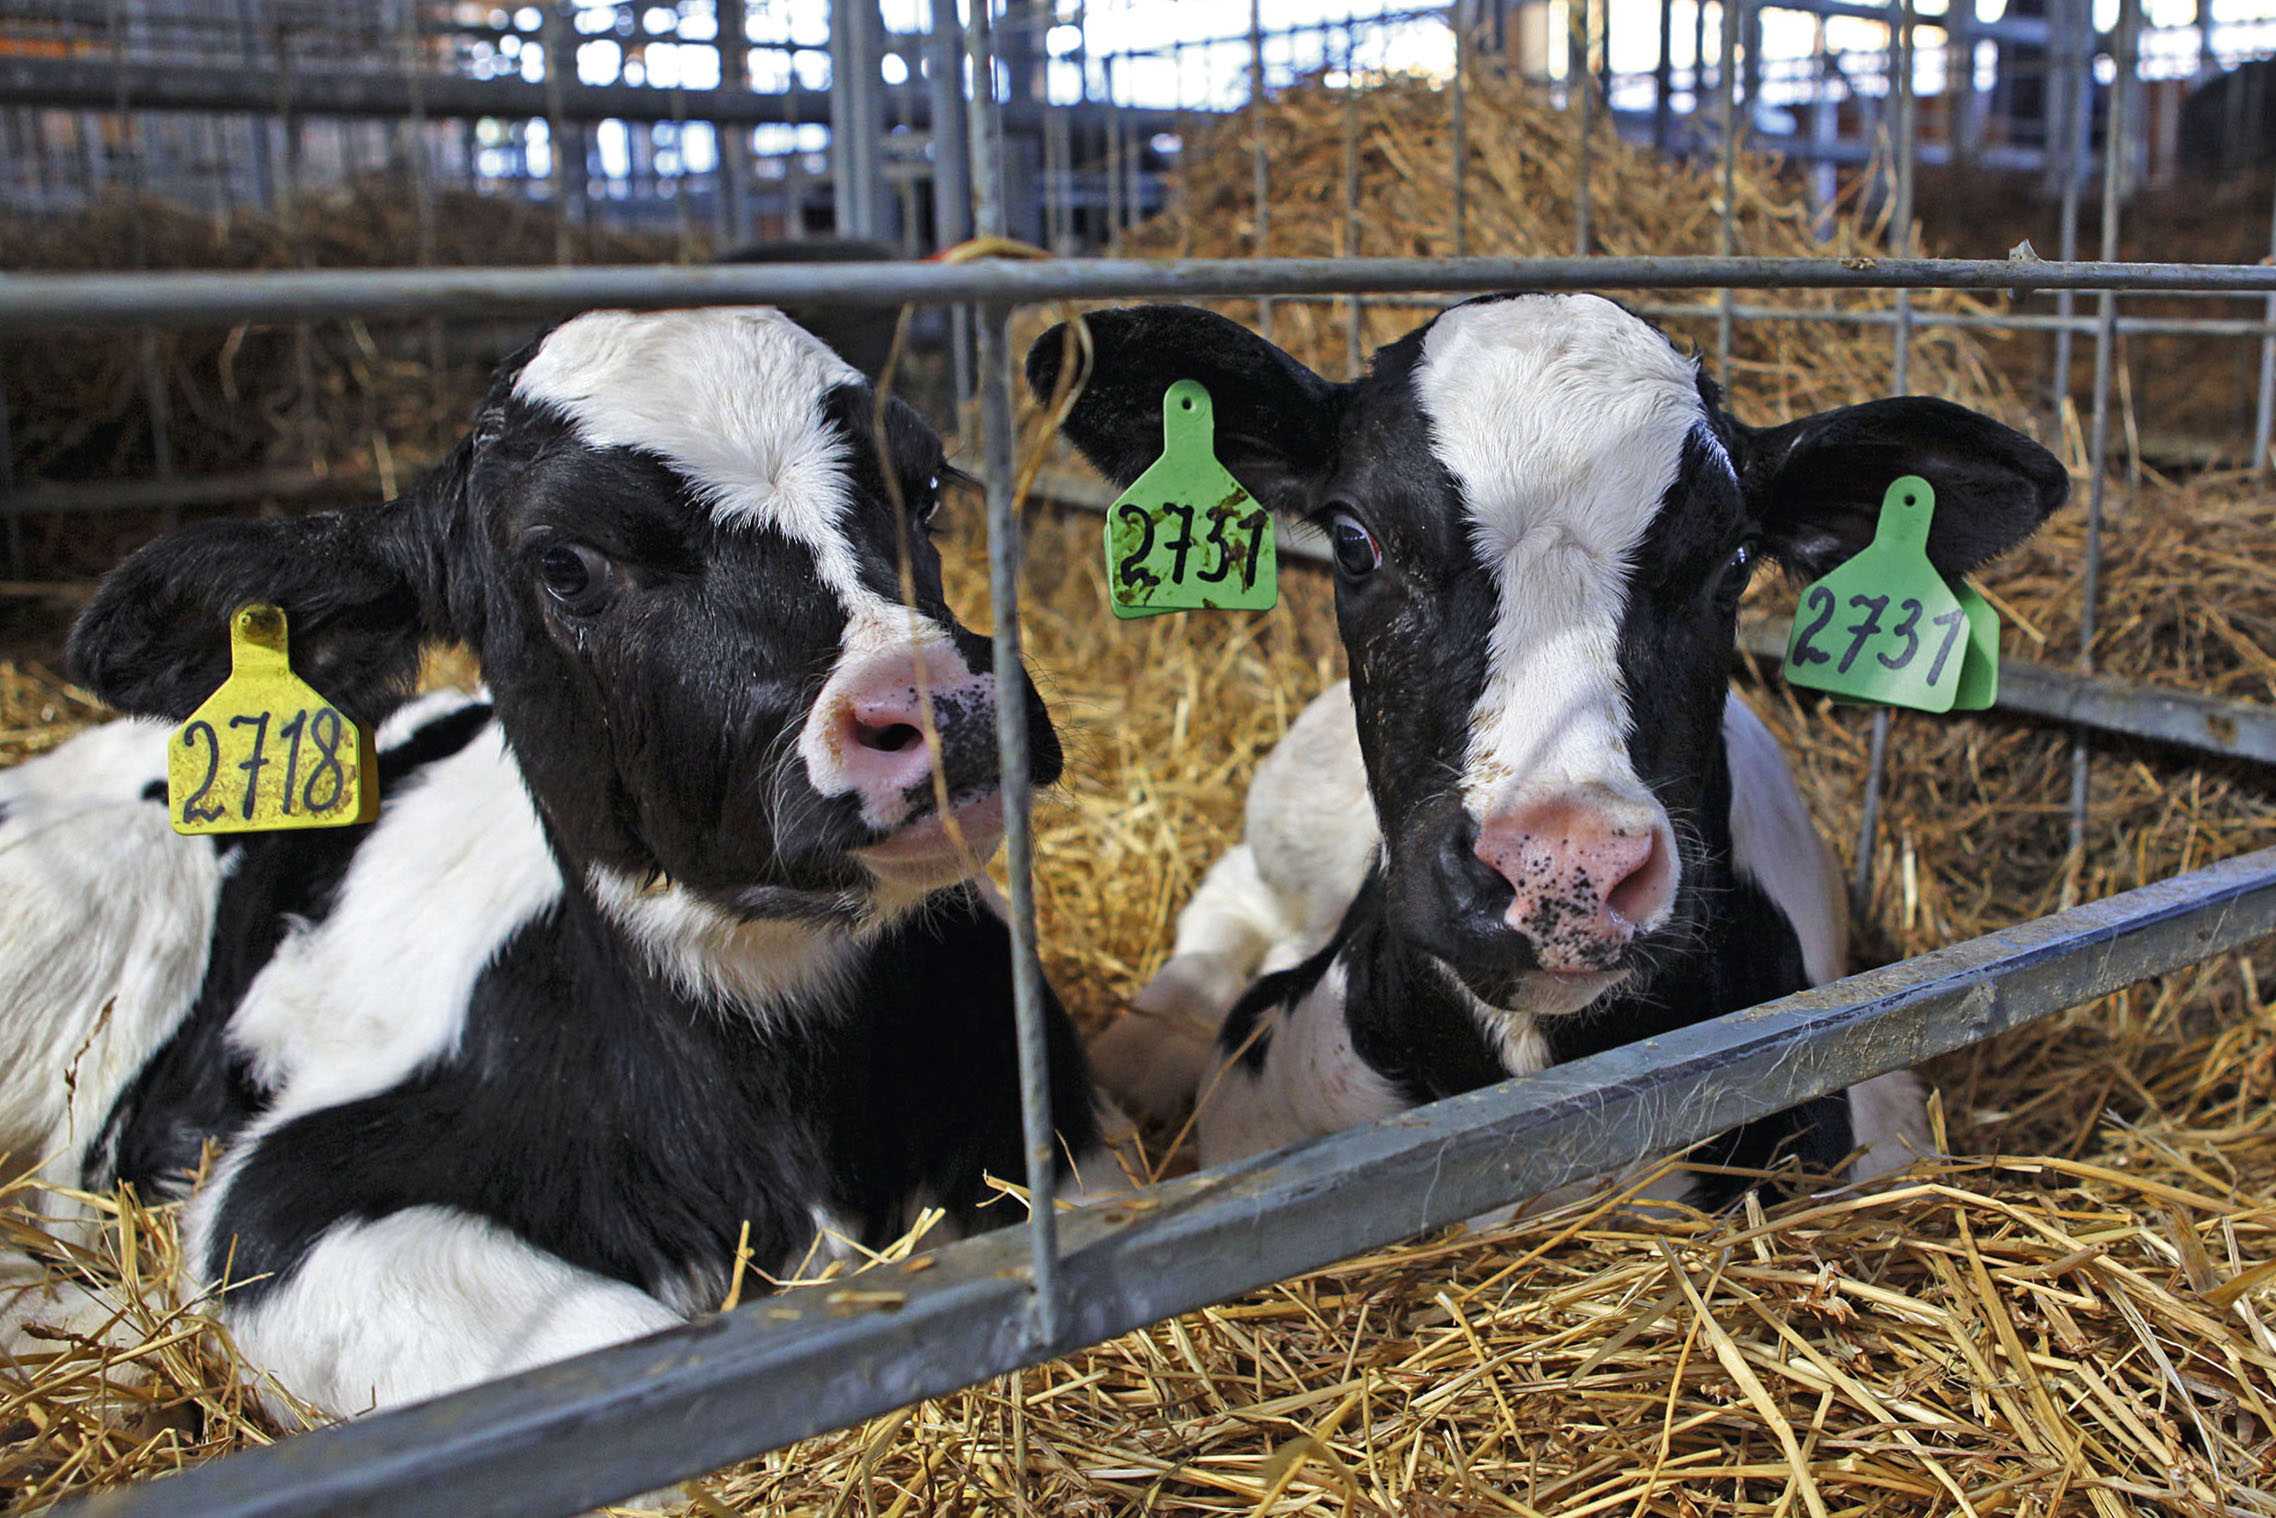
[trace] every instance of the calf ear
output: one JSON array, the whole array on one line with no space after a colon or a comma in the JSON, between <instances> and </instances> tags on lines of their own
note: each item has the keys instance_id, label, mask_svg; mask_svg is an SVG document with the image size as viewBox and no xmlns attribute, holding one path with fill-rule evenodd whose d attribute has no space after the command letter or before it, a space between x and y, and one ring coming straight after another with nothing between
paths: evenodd
<instances>
[{"instance_id":1,"label":"calf ear","mask_svg":"<svg viewBox=\"0 0 2276 1518\"><path fill-rule=\"evenodd\" d=\"M1796 574L1814 580L1871 543L1884 493L1893 480L1907 474L1923 477L1935 491L1936 507L1927 548L1930 561L1945 576L1963 575L2027 538L2067 498L2069 476L2055 456L2024 435L1959 405L1933 397L1887 399L1836 409L1767 429L1742 429L1740 471L1750 510L1761 524L1765 550Z\"/></svg>"},{"instance_id":2,"label":"calf ear","mask_svg":"<svg viewBox=\"0 0 2276 1518\"><path fill-rule=\"evenodd\" d=\"M1332 384L1271 343L1223 316L1186 305L1156 305L1086 313L1091 363L1062 429L1088 460L1120 487L1134 481L1162 453L1162 397L1171 384L1184 378L1200 382L1211 395L1217 457L1268 508L1284 513L1302 508L1307 484L1329 461L1343 387ZM1038 338L1026 358L1029 383L1038 400L1048 403L1056 391L1068 347L1064 323Z\"/></svg>"},{"instance_id":3,"label":"calf ear","mask_svg":"<svg viewBox=\"0 0 2276 1518\"><path fill-rule=\"evenodd\" d=\"M74 677L112 707L132 715L182 721L219 687L230 672L229 621L235 609L252 602L274 603L286 612L291 661L297 674L368 731L412 688L423 642L447 634L438 624L432 552L423 550L430 500L415 495L379 506L285 520L233 520L199 524L142 547L107 576L71 631L67 654Z\"/></svg>"}]
</instances>

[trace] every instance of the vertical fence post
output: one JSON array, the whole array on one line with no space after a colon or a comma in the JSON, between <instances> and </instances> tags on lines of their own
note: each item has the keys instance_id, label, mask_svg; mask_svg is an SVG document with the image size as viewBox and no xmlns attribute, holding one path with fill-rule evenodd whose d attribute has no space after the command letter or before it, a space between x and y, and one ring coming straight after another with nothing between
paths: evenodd
<instances>
[{"instance_id":1,"label":"vertical fence post","mask_svg":"<svg viewBox=\"0 0 2276 1518\"><path fill-rule=\"evenodd\" d=\"M1467 209L1466 200L1468 145L1465 77L1469 61L1469 18L1467 0L1452 0L1448 10L1454 45L1454 71L1450 87L1451 192L1450 197L1450 238L1453 257L1463 257L1467 251Z\"/></svg>"},{"instance_id":2,"label":"vertical fence post","mask_svg":"<svg viewBox=\"0 0 2276 1518\"><path fill-rule=\"evenodd\" d=\"M1269 173L1264 135L1265 79L1262 0L1251 0L1249 117L1252 131L1252 201L1254 228L1254 257L1269 257ZM1269 341L1273 335L1274 300L1267 295L1257 299L1258 326L1263 336Z\"/></svg>"},{"instance_id":3,"label":"vertical fence post","mask_svg":"<svg viewBox=\"0 0 2276 1518\"><path fill-rule=\"evenodd\" d=\"M1732 60L1739 36L1740 10L1747 0L1722 0L1721 54L1718 65L1723 117L1721 200L1719 227L1719 252L1726 257L1735 255L1736 232L1735 222L1736 166L1741 127L1736 93L1737 77ZM1727 391L1734 389L1731 370L1734 329L1734 291L1726 286L1719 291L1717 325L1718 378Z\"/></svg>"},{"instance_id":4,"label":"vertical fence post","mask_svg":"<svg viewBox=\"0 0 2276 1518\"><path fill-rule=\"evenodd\" d=\"M1894 100L1894 196L1889 251L1898 258L1910 256L1917 140L1917 101L1915 87L1915 12L1912 0L1897 0L1890 41L1891 86ZM1853 876L1853 915L1861 921L1871 913L1877 842L1891 720L1888 707L1876 707L1872 721ZM1892 355L1893 394L1904 395L1909 388L1909 362L1913 312L1911 291L1900 288L1895 294L1894 345Z\"/></svg>"},{"instance_id":5,"label":"vertical fence post","mask_svg":"<svg viewBox=\"0 0 2276 1518\"><path fill-rule=\"evenodd\" d=\"M1351 13L1347 10L1343 33L1345 86L1343 104L1343 206L1345 221L1345 256L1361 257L1362 225L1359 206L1359 168L1360 148L1358 103L1360 90ZM1365 362L1362 301L1355 293L1345 297L1347 360L1350 378L1359 378Z\"/></svg>"},{"instance_id":6,"label":"vertical fence post","mask_svg":"<svg viewBox=\"0 0 2276 1518\"><path fill-rule=\"evenodd\" d=\"M713 122L720 179L719 212L722 239L729 251L750 235L749 196L751 129L747 122ZM750 77L746 0L715 0L715 42L720 68L720 85L724 98L737 99L748 94ZM793 77L788 88L797 88Z\"/></svg>"},{"instance_id":7,"label":"vertical fence post","mask_svg":"<svg viewBox=\"0 0 2276 1518\"><path fill-rule=\"evenodd\" d=\"M2116 295L2107 290L2098 293L2094 372L2088 465L2090 471L2079 655L2079 672L2091 676L2094 666L2093 643L2097 629L2109 433L2110 393L2116 342ZM2141 0L2120 0L2118 23L2112 40L2113 76L2104 140L2100 257L2115 262L2119 245L2119 208L2125 180L2128 137L2126 122L2136 64ZM2088 729L2075 728L2072 749L2068 870L2062 898L2066 905L2074 901L2082 873L2090 786Z\"/></svg>"},{"instance_id":8,"label":"vertical fence post","mask_svg":"<svg viewBox=\"0 0 2276 1518\"><path fill-rule=\"evenodd\" d=\"M1653 138L1655 149L1665 155L1671 148L1673 70L1672 55L1674 0L1659 0L1658 15L1658 54L1654 72L1655 93L1654 99Z\"/></svg>"},{"instance_id":9,"label":"vertical fence post","mask_svg":"<svg viewBox=\"0 0 2276 1518\"><path fill-rule=\"evenodd\" d=\"M571 173L567 123L562 116L565 72L574 65L575 45L565 36L562 13L563 0L546 0L540 35L544 54L544 86L555 218L555 261L563 266L573 262L570 227ZM576 194L582 196L583 163L576 165Z\"/></svg>"},{"instance_id":10,"label":"vertical fence post","mask_svg":"<svg viewBox=\"0 0 2276 1518\"><path fill-rule=\"evenodd\" d=\"M27 574L23 538L22 516L15 498L13 467L12 437L6 376L0 372L0 527L4 527L9 578L25 578Z\"/></svg>"},{"instance_id":11,"label":"vertical fence post","mask_svg":"<svg viewBox=\"0 0 2276 1518\"><path fill-rule=\"evenodd\" d=\"M2057 256L2064 262L2076 260L2079 210L2086 155L2091 138L2091 104L2094 81L2090 0L2052 0L2050 20L2059 14L2062 40L2056 77L2063 82L2063 103L2067 110L2058 124L2050 121L2050 163L2059 163L2061 193ZM2075 294L2067 290L2057 293L2057 313L2060 321L2054 337L2051 394L2054 438L2060 445L2064 411L2070 397L2073 350L2072 320L2076 310Z\"/></svg>"},{"instance_id":12,"label":"vertical fence post","mask_svg":"<svg viewBox=\"0 0 2276 1518\"><path fill-rule=\"evenodd\" d=\"M1034 1309L1031 1330L1038 1346L1054 1345L1061 1335L1062 1309L1056 1259L1055 1174L1057 1147L1053 1125L1042 973L1036 953L1028 709L1021 665L1018 593L1022 555L1021 528L1013 503L1012 367L1008 343L1009 304L991 299L979 308L979 377L988 519L998 742L1009 883L1009 918L1023 1121L1031 1211L1028 1228ZM971 149L976 230L981 237L1004 236L1000 113L996 96L991 0L974 0L967 36L972 69Z\"/></svg>"},{"instance_id":13,"label":"vertical fence post","mask_svg":"<svg viewBox=\"0 0 2276 1518\"><path fill-rule=\"evenodd\" d=\"M964 38L957 0L932 0L929 83L936 248L947 249L967 240L971 234L971 151L967 136ZM952 404L960 435L963 431L963 407L973 394L972 307L958 304L947 309L951 354L953 391Z\"/></svg>"},{"instance_id":14,"label":"vertical fence post","mask_svg":"<svg viewBox=\"0 0 2276 1518\"><path fill-rule=\"evenodd\" d=\"M2270 332L2261 339L2251 465L2256 471L2271 468L2270 454L2272 431L2276 431L2276 295L2271 295L2264 301L2263 318L2270 326ZM2276 197L2272 197L2270 243L2272 261L2276 261Z\"/></svg>"},{"instance_id":15,"label":"vertical fence post","mask_svg":"<svg viewBox=\"0 0 2276 1518\"><path fill-rule=\"evenodd\" d=\"M1575 103L1575 128L1576 134L1574 206L1575 216L1574 250L1576 255L1585 257L1591 252L1593 208L1591 177L1593 153L1592 134L1595 82L1590 66L1593 10L1592 0L1574 0L1577 17L1577 41L1578 67L1568 68L1568 89L1577 92Z\"/></svg>"}]
</instances>

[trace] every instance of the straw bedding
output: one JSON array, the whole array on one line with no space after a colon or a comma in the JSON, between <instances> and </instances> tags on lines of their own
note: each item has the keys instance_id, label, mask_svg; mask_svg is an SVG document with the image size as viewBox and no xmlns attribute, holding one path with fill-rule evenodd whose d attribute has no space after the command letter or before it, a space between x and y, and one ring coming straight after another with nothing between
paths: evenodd
<instances>
[{"instance_id":1,"label":"straw bedding","mask_svg":"<svg viewBox=\"0 0 2276 1518\"><path fill-rule=\"evenodd\" d=\"M2276 1513L2276 1019L2261 963L2242 957L2124 993L1939 1063L1939 1116L1948 1155L1873 1193L1828 1192L1802 1177L1733 1215L1637 1221L1598 1197L1491 1232L1421 1239L711 1477L693 1499L702 1513L1377 1514ZM1256 758L1340 664L1324 580L1292 567L1270 615L1117 623L1105 613L1096 519L1034 515L1026 613L1029 652L1069 743L1070 778L1039 816L1040 892L1049 971L1086 1024L1111 1018L1164 953L1177 907L1238 826L1243 783ZM2276 840L2276 801L2264 776L2123 744L2097 748L2087 849L2066 858L2067 738L2009 720L1897 716L1868 955L1912 953ZM127 1281L145 1351L122 1364L72 1343L0 1380L0 1483L26 1506L89 1483L152 1474L280 1432L237 1388L226 1346L164 1292L171 1219L122 1201L85 1271ZM2259 701L2276 700L2276 510L2255 478L2207 476L2180 485L2146 474L2114 482L2098 661L2108 671ZM1558 118L1474 91L1471 138L1508 176L1472 190L1473 247L1557 237ZM1880 392L1886 334L1740 327L1738 391L1758 417ZM2075 509L1991 577L2012 658L2075 659L2081 513ZM1822 827L1847 851L1854 837L1868 719L1753 682L1750 693L1785 740ZM1598 200L1607 245L1679 252L1713 236L1704 183L1608 145ZM42 665L0 663L0 761L44 748L96 712ZM1429 243L1431 156L1391 156L1424 123L1421 94L1376 96L1384 165L1368 192L1419 197L1369 214L1370 236L1394 224ZM1915 385L2004 409L2008 397L1976 344L1923 342ZM1222 211L1144 233L1163 252L1238 213L1245 160L1210 178L1205 157L1183 203ZM1342 360L1340 314L1282 305L1276 334L1333 373ZM1778 248L1796 202L1749 164L1747 247ZM1274 206L1274 251L1330 251L1341 210ZM952 601L976 618L986 605L973 507L950 543ZM1284 100L1288 152L1320 153L1340 100ZM1273 177L1293 197L1336 182L1288 160ZM1792 590L1770 585L1756 604L1784 611Z\"/></svg>"}]
</instances>

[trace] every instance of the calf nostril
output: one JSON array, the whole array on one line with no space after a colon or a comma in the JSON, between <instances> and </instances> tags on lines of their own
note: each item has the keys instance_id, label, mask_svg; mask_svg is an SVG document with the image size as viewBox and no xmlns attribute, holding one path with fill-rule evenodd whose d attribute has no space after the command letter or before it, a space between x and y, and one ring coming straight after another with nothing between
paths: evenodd
<instances>
[{"instance_id":1,"label":"calf nostril","mask_svg":"<svg viewBox=\"0 0 2276 1518\"><path fill-rule=\"evenodd\" d=\"M1632 929L1650 921L1666 906L1670 876L1669 859L1656 829L1644 834L1639 847L1630 847L1630 857L1605 899L1605 905L1617 920Z\"/></svg>"},{"instance_id":2,"label":"calf nostril","mask_svg":"<svg viewBox=\"0 0 2276 1518\"><path fill-rule=\"evenodd\" d=\"M918 727L905 723L895 723L876 725L857 721L854 726L854 739L863 748L886 753L900 753L923 744L923 735Z\"/></svg>"}]
</instances>

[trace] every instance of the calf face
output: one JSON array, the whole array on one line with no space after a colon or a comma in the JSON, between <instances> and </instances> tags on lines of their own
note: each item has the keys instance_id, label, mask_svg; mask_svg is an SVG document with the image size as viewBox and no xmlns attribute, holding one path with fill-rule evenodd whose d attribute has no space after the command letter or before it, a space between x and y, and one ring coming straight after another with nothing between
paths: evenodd
<instances>
[{"instance_id":1,"label":"calf face","mask_svg":"<svg viewBox=\"0 0 2276 1518\"><path fill-rule=\"evenodd\" d=\"M606 900L672 886L733 919L861 916L971 873L996 842L995 702L989 645L948 611L928 530L945 474L939 440L906 405L886 402L824 345L771 309L580 315L502 367L468 436L420 489L384 507L292 521L210 523L142 549L111 576L75 631L70 653L83 680L126 712L180 719L226 674L226 617L244 601L275 601L289 614L295 662L309 681L360 720L372 724L408 689L422 641L462 639L479 653L507 736L557 848ZM1027 687L1038 784L1057 779L1060 752L1032 685Z\"/></svg>"},{"instance_id":2,"label":"calf face","mask_svg":"<svg viewBox=\"0 0 2276 1518\"><path fill-rule=\"evenodd\" d=\"M2021 435L1943 400L1889 399L1757 430L1734 421L1697 368L1650 325L1597 296L1519 295L1463 303L1379 352L1364 379L1333 385L1234 322L1190 307L1142 308L1088 316L1094 359L1065 431L1113 479L1129 482L1159 451L1159 397L1172 380L1198 378L1214 396L1219 456L1273 510L1315 526L1329 538L1362 752L1384 837L1385 900L1393 921L1490 1005L1550 1012L1577 1010L1698 932L1702 901L1684 886L1700 848L1691 824L1724 785L1719 735L1741 594L1761 557L1814 577L1869 543L1886 483L1904 472L1925 475L1939 493L1930 556L1946 575L1963 573L2030 532L2066 495L2060 463ZM1053 389L1065 345L1055 329L1031 350L1028 373L1039 394Z\"/></svg>"}]
</instances>

